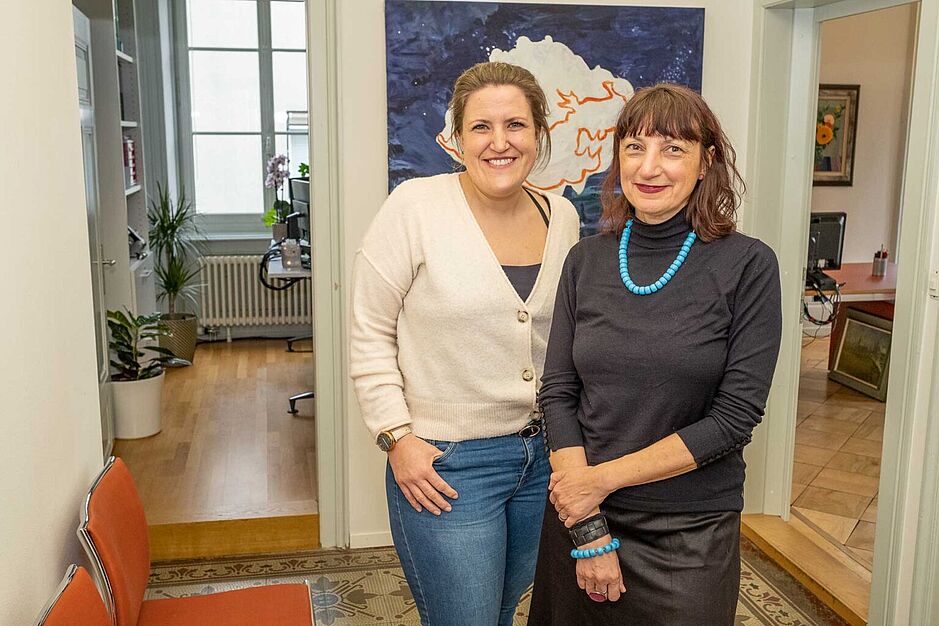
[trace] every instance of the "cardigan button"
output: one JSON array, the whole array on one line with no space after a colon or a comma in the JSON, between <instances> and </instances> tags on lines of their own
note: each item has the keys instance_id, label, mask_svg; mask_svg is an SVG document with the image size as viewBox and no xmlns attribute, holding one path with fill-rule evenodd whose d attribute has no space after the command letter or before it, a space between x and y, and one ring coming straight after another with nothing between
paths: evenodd
<instances>
[{"instance_id":1,"label":"cardigan button","mask_svg":"<svg viewBox=\"0 0 939 626\"><path fill-rule=\"evenodd\" d=\"M524 323L528 321L530 316L528 312L524 310L519 310L517 314L517 318L519 322Z\"/></svg>"},{"instance_id":2,"label":"cardigan button","mask_svg":"<svg viewBox=\"0 0 939 626\"><path fill-rule=\"evenodd\" d=\"M534 378L534 373L531 369L527 368L523 371L522 376L523 380L528 381L532 381Z\"/></svg>"}]
</instances>

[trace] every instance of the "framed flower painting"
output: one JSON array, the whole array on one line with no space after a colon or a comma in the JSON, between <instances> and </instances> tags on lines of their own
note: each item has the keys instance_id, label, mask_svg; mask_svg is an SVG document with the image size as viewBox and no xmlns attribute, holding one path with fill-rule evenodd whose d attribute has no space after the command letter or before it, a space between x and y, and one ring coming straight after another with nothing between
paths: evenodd
<instances>
[{"instance_id":1,"label":"framed flower painting","mask_svg":"<svg viewBox=\"0 0 939 626\"><path fill-rule=\"evenodd\" d=\"M854 159L859 93L859 85L822 84L819 89L816 126L815 131L815 151L813 184L817 186L851 186L853 182Z\"/></svg>"}]
</instances>

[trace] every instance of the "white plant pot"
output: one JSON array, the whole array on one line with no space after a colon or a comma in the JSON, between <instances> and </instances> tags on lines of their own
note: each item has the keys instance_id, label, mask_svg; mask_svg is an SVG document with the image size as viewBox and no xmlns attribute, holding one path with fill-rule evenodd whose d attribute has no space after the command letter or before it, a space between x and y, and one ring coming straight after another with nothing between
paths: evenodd
<instances>
[{"instance_id":1,"label":"white plant pot","mask_svg":"<svg viewBox=\"0 0 939 626\"><path fill-rule=\"evenodd\" d=\"M159 432L162 428L161 405L162 391L165 373L161 373L159 376L143 380L131 381L112 381L110 385L112 389L115 439L137 439L151 436Z\"/></svg>"}]
</instances>

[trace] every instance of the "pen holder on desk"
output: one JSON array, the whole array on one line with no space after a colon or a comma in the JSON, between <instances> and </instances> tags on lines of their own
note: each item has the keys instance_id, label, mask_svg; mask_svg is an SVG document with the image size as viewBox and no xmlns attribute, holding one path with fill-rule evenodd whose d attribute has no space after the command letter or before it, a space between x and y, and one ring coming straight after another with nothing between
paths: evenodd
<instances>
[{"instance_id":1,"label":"pen holder on desk","mask_svg":"<svg viewBox=\"0 0 939 626\"><path fill-rule=\"evenodd\" d=\"M286 239L281 245L282 264L285 269L301 268L301 256L299 243L293 239Z\"/></svg>"},{"instance_id":2,"label":"pen holder on desk","mask_svg":"<svg viewBox=\"0 0 939 626\"><path fill-rule=\"evenodd\" d=\"M876 257L873 259L872 268L872 276L879 277L885 276L886 273L887 259L883 257Z\"/></svg>"}]
</instances>

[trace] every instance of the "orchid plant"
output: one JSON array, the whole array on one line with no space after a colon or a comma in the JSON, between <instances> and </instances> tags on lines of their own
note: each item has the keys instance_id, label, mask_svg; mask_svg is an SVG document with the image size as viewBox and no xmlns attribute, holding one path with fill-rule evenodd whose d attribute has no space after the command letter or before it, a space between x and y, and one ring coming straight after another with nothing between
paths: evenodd
<instances>
[{"instance_id":1,"label":"orchid plant","mask_svg":"<svg viewBox=\"0 0 939 626\"><path fill-rule=\"evenodd\" d=\"M266 168L267 175L264 183L266 188L275 189L275 200L273 206L263 215L263 223L269 227L276 223L285 223L287 216L291 211L291 206L289 202L282 199L281 195L283 186L288 176L288 160L285 154L276 154L268 162Z\"/></svg>"}]
</instances>

